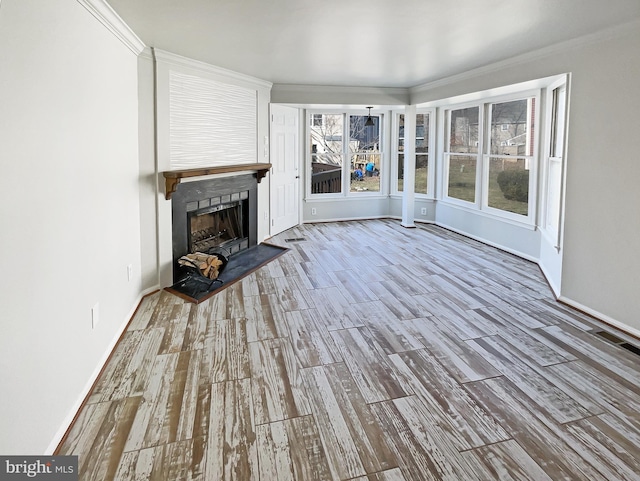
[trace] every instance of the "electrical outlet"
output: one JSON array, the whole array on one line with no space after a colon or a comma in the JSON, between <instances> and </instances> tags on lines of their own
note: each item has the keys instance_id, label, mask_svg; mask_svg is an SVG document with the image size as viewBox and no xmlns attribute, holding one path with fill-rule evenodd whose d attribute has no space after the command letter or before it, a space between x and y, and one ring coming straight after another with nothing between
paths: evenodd
<instances>
[{"instance_id":1,"label":"electrical outlet","mask_svg":"<svg viewBox=\"0 0 640 481\"><path fill-rule=\"evenodd\" d=\"M92 329L96 328L99 322L99 303L97 302L91 309L91 313Z\"/></svg>"},{"instance_id":2,"label":"electrical outlet","mask_svg":"<svg viewBox=\"0 0 640 481\"><path fill-rule=\"evenodd\" d=\"M127 277L129 282L132 280L133 276L133 268L132 264L128 264L127 267Z\"/></svg>"},{"instance_id":3,"label":"electrical outlet","mask_svg":"<svg viewBox=\"0 0 640 481\"><path fill-rule=\"evenodd\" d=\"M422 207L421 210L421 215L426 215L427 213L427 209L426 207Z\"/></svg>"},{"instance_id":4,"label":"electrical outlet","mask_svg":"<svg viewBox=\"0 0 640 481\"><path fill-rule=\"evenodd\" d=\"M316 208L312 208L311 211L311 215L316 215L317 211L316 212Z\"/></svg>"}]
</instances>

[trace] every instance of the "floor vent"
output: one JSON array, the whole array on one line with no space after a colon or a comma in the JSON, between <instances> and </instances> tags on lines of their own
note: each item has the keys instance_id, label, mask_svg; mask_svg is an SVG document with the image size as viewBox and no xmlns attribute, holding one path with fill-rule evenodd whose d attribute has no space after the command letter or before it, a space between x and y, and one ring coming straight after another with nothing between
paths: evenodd
<instances>
[{"instance_id":1,"label":"floor vent","mask_svg":"<svg viewBox=\"0 0 640 481\"><path fill-rule=\"evenodd\" d=\"M300 237L298 238L291 238L285 239L285 242L295 242L306 241L306 238Z\"/></svg>"},{"instance_id":2,"label":"floor vent","mask_svg":"<svg viewBox=\"0 0 640 481\"><path fill-rule=\"evenodd\" d=\"M616 344L620 344L624 342L622 339L606 331L598 331L594 333Z\"/></svg>"},{"instance_id":3,"label":"floor vent","mask_svg":"<svg viewBox=\"0 0 640 481\"><path fill-rule=\"evenodd\" d=\"M622 343L624 344L620 344L620 346L632 352L637 355L640 355L640 348L628 343Z\"/></svg>"},{"instance_id":4,"label":"floor vent","mask_svg":"<svg viewBox=\"0 0 640 481\"><path fill-rule=\"evenodd\" d=\"M605 331L597 331L593 333L623 348L635 354L640 356L640 348L632 344L631 344L609 332Z\"/></svg>"}]
</instances>

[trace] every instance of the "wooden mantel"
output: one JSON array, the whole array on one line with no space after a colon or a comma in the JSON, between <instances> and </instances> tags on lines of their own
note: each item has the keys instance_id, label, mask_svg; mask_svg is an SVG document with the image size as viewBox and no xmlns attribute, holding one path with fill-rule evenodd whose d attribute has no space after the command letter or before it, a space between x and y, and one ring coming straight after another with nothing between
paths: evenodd
<instances>
[{"instance_id":1,"label":"wooden mantel","mask_svg":"<svg viewBox=\"0 0 640 481\"><path fill-rule=\"evenodd\" d=\"M240 164L219 166L215 167L191 169L186 170L166 171L162 173L165 179L165 197L167 200L171 199L172 195L176 190L182 179L192 177L212 175L227 173L249 171L255 171L255 175L258 183L266 176L272 165L271 163L252 163L250 164Z\"/></svg>"}]
</instances>

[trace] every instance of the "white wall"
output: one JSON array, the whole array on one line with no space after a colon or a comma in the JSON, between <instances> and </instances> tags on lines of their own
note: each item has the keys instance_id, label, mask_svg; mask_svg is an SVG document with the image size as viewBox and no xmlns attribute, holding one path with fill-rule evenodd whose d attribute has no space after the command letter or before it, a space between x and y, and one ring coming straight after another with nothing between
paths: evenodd
<instances>
[{"instance_id":1,"label":"white wall","mask_svg":"<svg viewBox=\"0 0 640 481\"><path fill-rule=\"evenodd\" d=\"M75 413L93 375L137 303L141 289L140 228L138 209L137 57L76 0L3 0L0 10L0 154L3 180L0 190L0 273L2 332L0 339L0 413L0 454L39 454L52 450L64 427ZM99 302L100 322L94 331L91 327L91 308ZM133 265L133 280L127 281L127 264Z\"/></svg>"},{"instance_id":2,"label":"white wall","mask_svg":"<svg viewBox=\"0 0 640 481\"><path fill-rule=\"evenodd\" d=\"M138 58L138 80L139 134L139 171L140 203L141 267L142 289L147 290L159 287L158 253L157 204L159 200L157 193L159 189L155 153L155 107L154 84L154 68L151 50L147 48Z\"/></svg>"}]
</instances>

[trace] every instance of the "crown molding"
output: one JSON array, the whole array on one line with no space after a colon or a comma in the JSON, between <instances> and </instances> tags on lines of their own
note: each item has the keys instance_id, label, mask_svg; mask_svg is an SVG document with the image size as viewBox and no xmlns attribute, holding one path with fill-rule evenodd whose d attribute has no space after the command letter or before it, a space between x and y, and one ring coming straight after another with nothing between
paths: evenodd
<instances>
[{"instance_id":1,"label":"crown molding","mask_svg":"<svg viewBox=\"0 0 640 481\"><path fill-rule=\"evenodd\" d=\"M146 46L139 55L140 58L142 58L153 61L154 60L153 51L151 47Z\"/></svg>"},{"instance_id":2,"label":"crown molding","mask_svg":"<svg viewBox=\"0 0 640 481\"><path fill-rule=\"evenodd\" d=\"M622 36L640 31L640 20L636 20L566 41L503 60L447 77L411 87L409 91L412 98L417 94L444 86L478 77L484 75L491 74L504 69L541 59L555 54L562 53L616 38Z\"/></svg>"},{"instance_id":3,"label":"crown molding","mask_svg":"<svg viewBox=\"0 0 640 481\"><path fill-rule=\"evenodd\" d=\"M196 70L201 72L210 74L216 76L243 82L248 83L256 87L270 90L273 84L268 81L213 65L159 49L153 48L153 54L156 61L160 61L171 65L183 67Z\"/></svg>"},{"instance_id":4,"label":"crown molding","mask_svg":"<svg viewBox=\"0 0 640 481\"><path fill-rule=\"evenodd\" d=\"M142 41L112 8L105 0L77 0L79 4L85 8L97 19L117 38L137 56L143 51L145 45Z\"/></svg>"}]
</instances>

